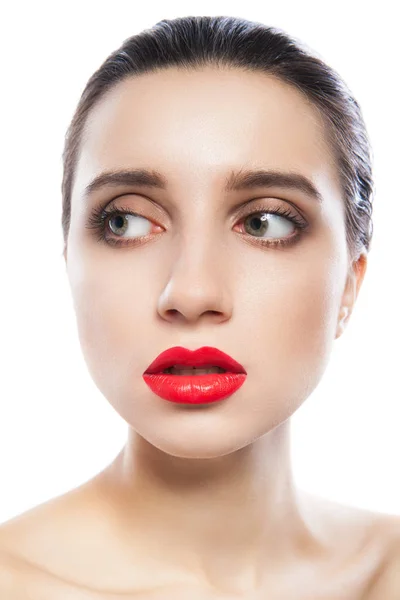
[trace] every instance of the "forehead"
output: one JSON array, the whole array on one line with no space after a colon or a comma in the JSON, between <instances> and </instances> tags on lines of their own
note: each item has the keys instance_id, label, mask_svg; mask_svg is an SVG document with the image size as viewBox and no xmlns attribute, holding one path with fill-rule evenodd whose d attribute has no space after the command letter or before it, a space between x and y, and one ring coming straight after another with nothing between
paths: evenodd
<instances>
[{"instance_id":1,"label":"forehead","mask_svg":"<svg viewBox=\"0 0 400 600\"><path fill-rule=\"evenodd\" d=\"M318 180L335 180L337 175L323 120L315 106L297 89L270 75L236 69L206 68L188 71L177 68L170 68L129 78L113 87L90 112L83 132L81 150L76 171L76 185L83 188L95 175L104 170L138 167L154 168L164 173L172 185L213 184L232 167L253 166L268 168L283 168L303 173L318 184Z\"/></svg>"}]
</instances>

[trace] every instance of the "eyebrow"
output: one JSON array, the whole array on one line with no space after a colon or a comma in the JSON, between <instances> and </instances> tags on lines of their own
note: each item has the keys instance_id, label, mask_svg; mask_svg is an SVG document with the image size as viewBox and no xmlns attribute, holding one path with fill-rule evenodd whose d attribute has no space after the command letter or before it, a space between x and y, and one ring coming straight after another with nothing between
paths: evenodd
<instances>
[{"instance_id":1,"label":"eyebrow","mask_svg":"<svg viewBox=\"0 0 400 600\"><path fill-rule=\"evenodd\" d=\"M239 191L256 188L275 187L281 187L301 191L321 204L324 198L309 178L299 173L287 171L256 169L242 169L238 171L232 171L225 181L224 192ZM135 185L143 187L165 190L168 183L166 178L159 171L147 169L123 169L102 172L91 181L84 189L83 196L85 200L96 191L106 186Z\"/></svg>"}]
</instances>

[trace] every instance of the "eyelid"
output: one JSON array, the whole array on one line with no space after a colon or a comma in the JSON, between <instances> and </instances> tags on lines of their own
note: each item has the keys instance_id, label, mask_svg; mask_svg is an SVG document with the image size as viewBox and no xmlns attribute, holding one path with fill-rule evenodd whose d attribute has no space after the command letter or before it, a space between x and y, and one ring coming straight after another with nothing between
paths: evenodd
<instances>
[{"instance_id":1,"label":"eyelid","mask_svg":"<svg viewBox=\"0 0 400 600\"><path fill-rule=\"evenodd\" d=\"M157 203L142 194L138 194L134 192L130 193L128 192L114 197L111 201L105 202L98 209L111 211L112 209L119 212L123 212L120 205L117 203L122 203L121 198L128 196L137 196L144 199L150 203L150 215L148 207L142 209L142 206L132 206L129 210L133 212L136 212L145 218L153 220L158 224L158 220L162 219L166 212L169 218L169 212L165 211L164 207L160 207ZM126 209L128 205L124 204L122 208Z\"/></svg>"},{"instance_id":2,"label":"eyelid","mask_svg":"<svg viewBox=\"0 0 400 600\"><path fill-rule=\"evenodd\" d=\"M253 210L255 211L265 209L265 202L270 201L275 202L274 206L281 206L281 203L288 204L305 219L303 212L294 202L287 199L280 198L273 196L264 195L244 201L236 202L229 211L229 216L234 219L238 217L238 215L250 214ZM126 196L136 196L145 200L150 203L150 206L160 217L166 213L169 219L171 218L170 212L166 206L155 201L149 197L142 193L134 192L125 192L113 198L102 203L101 208L103 209L110 206L114 207L114 202ZM269 206L268 206L268 208L274 208Z\"/></svg>"},{"instance_id":3,"label":"eyelid","mask_svg":"<svg viewBox=\"0 0 400 600\"><path fill-rule=\"evenodd\" d=\"M246 216L255 212L262 212L266 210L272 210L285 208L288 210L292 210L295 216L300 215L300 219L306 223L305 217L300 209L295 206L292 202L274 197L262 197L248 201L245 206L241 205L237 211L235 211L234 219L238 218L243 218Z\"/></svg>"}]
</instances>

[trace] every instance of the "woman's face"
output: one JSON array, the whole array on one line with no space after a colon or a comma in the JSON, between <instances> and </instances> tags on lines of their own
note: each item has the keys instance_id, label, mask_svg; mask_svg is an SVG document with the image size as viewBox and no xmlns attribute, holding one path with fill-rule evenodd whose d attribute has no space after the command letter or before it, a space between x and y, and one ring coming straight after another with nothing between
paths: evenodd
<instances>
[{"instance_id":1,"label":"woman's face","mask_svg":"<svg viewBox=\"0 0 400 600\"><path fill-rule=\"evenodd\" d=\"M341 334L339 323L341 304L347 293L348 265L343 202L337 173L327 142L320 115L301 93L270 76L235 70L209 68L188 72L174 68L129 79L115 86L92 111L87 122L72 195L71 225L68 239L67 268L83 353L94 382L113 407L137 433L162 451L180 457L218 457L246 446L290 417L316 387L325 369L335 338ZM157 355L172 346L183 346L192 350L205 346L218 347L244 366L248 377L236 393L222 401L197 407L165 401L151 391L141 376ZM308 179L320 195L320 200L305 189L274 184L225 189L226 180L234 173L260 169L294 173ZM128 182L100 187L85 196L85 187L102 172L145 168L159 173L166 181L164 189ZM103 241L99 231L88 227L93 211L106 206L137 212L141 217L115 217L105 223ZM286 211L262 222L259 212ZM290 245L272 245L290 238Z\"/></svg>"}]
</instances>

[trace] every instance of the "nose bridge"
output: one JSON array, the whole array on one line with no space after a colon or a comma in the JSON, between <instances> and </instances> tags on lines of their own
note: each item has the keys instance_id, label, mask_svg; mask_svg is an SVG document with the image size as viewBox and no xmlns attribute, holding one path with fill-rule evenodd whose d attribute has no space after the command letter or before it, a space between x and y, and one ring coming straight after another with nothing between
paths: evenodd
<instances>
[{"instance_id":1,"label":"nose bridge","mask_svg":"<svg viewBox=\"0 0 400 600\"><path fill-rule=\"evenodd\" d=\"M223 261L226 248L226 242L222 228L218 228L214 225L209 223L208 225L198 225L198 229L192 226L182 233L178 242L174 262L171 266L171 274L176 281L181 278L193 284L199 283L201 287L218 285L216 286L220 288L223 283L223 276L221 265Z\"/></svg>"},{"instance_id":2,"label":"nose bridge","mask_svg":"<svg viewBox=\"0 0 400 600\"><path fill-rule=\"evenodd\" d=\"M197 217L193 216L194 210L191 219L189 215L176 238L176 245L171 255L171 260L168 266L168 276L166 285L161 294L159 301L159 311L164 315L177 312L184 316L187 320L194 321L205 312L220 313L220 318L226 318L230 310L231 297L229 287L229 274L226 270L227 264L227 245L224 236L223 228L219 226L215 217L205 216L205 211L197 211ZM201 218L199 212L203 213Z\"/></svg>"}]
</instances>

